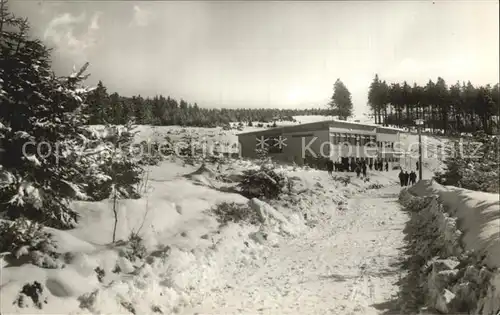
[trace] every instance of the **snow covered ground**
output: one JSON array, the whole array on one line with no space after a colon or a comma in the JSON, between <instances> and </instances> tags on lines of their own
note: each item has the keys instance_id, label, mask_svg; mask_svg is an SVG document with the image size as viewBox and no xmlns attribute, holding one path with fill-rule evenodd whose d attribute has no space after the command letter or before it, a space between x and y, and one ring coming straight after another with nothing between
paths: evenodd
<instances>
[{"instance_id":1,"label":"snow covered ground","mask_svg":"<svg viewBox=\"0 0 500 315\"><path fill-rule=\"evenodd\" d=\"M332 179L323 171L284 167L283 171L298 182L296 197L286 196L271 206L269 222L260 226L233 224L221 227L208 209L223 201L245 204L250 201L240 195L226 192L223 184L205 173L188 178L183 175L193 172L198 167L186 166L176 160L149 169L149 181L141 200L120 200L117 239L126 240L130 233L139 230L149 255L136 263L123 257L124 243L111 244L113 217L110 201L96 202L78 202L73 204L82 216L79 227L69 231L51 230L67 263L65 269L46 269L14 262L3 254L0 275L0 306L3 314L22 313L87 314L118 313L237 314L376 314L395 293L394 283L399 275L393 264L397 258L403 235L401 231L406 218L396 201L400 188L396 186L397 172L369 172L370 183L353 177L348 186ZM180 138L188 131L196 137L207 137L219 141L234 141L238 132L218 129L140 126L139 139L170 136ZM23 285L35 281L41 283L48 303L41 310L28 303L23 309L13 304ZM240 160L224 166L222 172L235 173L254 166L252 162ZM384 185L383 189L367 189L372 184ZM98 277L97 266L105 274ZM423 176L431 176L428 167Z\"/></svg>"},{"instance_id":2,"label":"snow covered ground","mask_svg":"<svg viewBox=\"0 0 500 315\"><path fill-rule=\"evenodd\" d=\"M295 238L284 238L274 246L264 248L259 261L243 268L225 268L221 275L226 285L205 299L198 305L187 310L183 314L378 314L384 308L383 304L391 300L396 293L395 283L398 279L399 271L394 265L397 261L399 253L398 248L402 246L402 231L407 216L400 211L396 200L399 188L393 185L387 188L356 195L348 200L347 209L338 211L335 206L326 209L318 215L311 230Z\"/></svg>"},{"instance_id":3,"label":"snow covered ground","mask_svg":"<svg viewBox=\"0 0 500 315\"><path fill-rule=\"evenodd\" d=\"M45 269L4 258L1 271L1 313L63 313L68 314L127 313L133 311L137 313L188 313L197 308L214 313L226 312L224 301L235 301L233 295L240 295L241 304L234 307L246 308L251 288L263 290L260 296L266 296L263 306L293 312L299 294L306 294L297 309L306 313L331 309L339 311L343 304L348 309L356 309L387 298L392 291L392 279L377 275L368 277L372 273L380 273L397 253L392 246L398 242L397 236L381 235L372 229L384 223L400 229L403 218L398 216L396 204L379 205L361 197L349 198L358 192L367 191L368 184L393 185L395 181L387 175L372 175L370 183L354 178L347 186L330 178L322 171L288 168L283 170L298 181L297 197L286 196L276 204L271 212L273 218L261 226L233 224L220 227L211 213L205 211L221 201L248 203L247 199L239 195L220 191L221 183L202 174L194 180L181 176L192 172L196 168L183 166L173 161L151 169L149 193L141 199L120 201L117 239L122 240L138 229L145 218L141 234L149 254L144 260L133 262L122 256L123 245L111 243L112 226L113 220L110 202L80 202L73 204L83 216L79 228L68 231L50 230L55 236L60 252L64 254L66 266L62 269ZM26 300L23 309L13 304L24 284L38 281L42 286L47 303L40 310ZM369 266L367 276L379 293L371 298L363 297L364 287L357 285L363 263ZM251 162L238 161L230 166L235 170L251 167ZM343 299L336 291L348 296L347 283L361 291ZM386 249L375 249L382 239L390 239ZM287 288L282 285L289 285L289 298L282 297ZM202 309L214 299L215 307ZM391 199L395 200L397 189L393 187ZM247 311L259 311L254 303ZM102 269L100 280L96 271L97 266ZM326 304L314 306L319 298ZM380 202L389 201L381 196ZM321 283L331 283L323 288ZM317 264L311 264L310 257ZM266 235L263 243L262 232Z\"/></svg>"}]
</instances>

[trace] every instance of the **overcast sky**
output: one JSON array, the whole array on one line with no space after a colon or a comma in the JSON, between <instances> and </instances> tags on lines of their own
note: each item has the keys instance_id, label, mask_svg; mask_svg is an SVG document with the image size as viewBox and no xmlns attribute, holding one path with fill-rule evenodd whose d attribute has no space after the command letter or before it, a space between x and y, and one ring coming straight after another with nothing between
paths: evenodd
<instances>
[{"instance_id":1,"label":"overcast sky","mask_svg":"<svg viewBox=\"0 0 500 315\"><path fill-rule=\"evenodd\" d=\"M424 83L441 75L448 84L469 79L474 84L497 83L499 76L499 1L386 1L312 2L286 1L204 2L186 1L182 2L78 1L10 1L11 11L30 20L35 35L54 48L54 65L60 75L69 73L74 65L90 61L91 84L101 79L111 92L127 95L139 94L147 96L159 93L195 102L204 107L280 107L284 108L325 106L332 93L333 83L339 77L351 92L355 110L358 114L366 109L368 87L376 72L388 82L401 81Z\"/></svg>"}]
</instances>

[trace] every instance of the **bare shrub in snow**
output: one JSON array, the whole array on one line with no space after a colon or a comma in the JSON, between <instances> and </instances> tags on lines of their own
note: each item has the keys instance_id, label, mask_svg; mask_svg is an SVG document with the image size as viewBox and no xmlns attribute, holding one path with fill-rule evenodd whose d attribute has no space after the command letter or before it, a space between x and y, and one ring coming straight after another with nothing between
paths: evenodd
<instances>
[{"instance_id":1,"label":"bare shrub in snow","mask_svg":"<svg viewBox=\"0 0 500 315\"><path fill-rule=\"evenodd\" d=\"M100 290L96 289L95 290L89 293L84 294L78 297L78 301L80 302L79 308L86 309L92 312L94 312L94 305L96 304L97 296Z\"/></svg>"},{"instance_id":2,"label":"bare shrub in snow","mask_svg":"<svg viewBox=\"0 0 500 315\"><path fill-rule=\"evenodd\" d=\"M145 258L147 254L147 250L144 244L142 237L141 237L136 233L131 233L129 236L126 249L125 250L125 257L131 261L135 261L137 259L143 259Z\"/></svg>"},{"instance_id":3,"label":"bare shrub in snow","mask_svg":"<svg viewBox=\"0 0 500 315\"><path fill-rule=\"evenodd\" d=\"M253 169L245 170L243 173L242 179L238 186L242 195L250 199L253 198L276 199L282 194L289 190L291 183L283 172L278 172L273 164L264 164L258 169Z\"/></svg>"},{"instance_id":4,"label":"bare shrub in snow","mask_svg":"<svg viewBox=\"0 0 500 315\"><path fill-rule=\"evenodd\" d=\"M0 223L0 252L9 252L17 259L24 257L29 257L30 262L38 266L46 268L58 268L62 267L62 263L58 259L60 255L56 251L56 245L50 233L44 231L42 225L38 223L29 221L23 218L19 218L14 221L4 221Z\"/></svg>"},{"instance_id":5,"label":"bare shrub in snow","mask_svg":"<svg viewBox=\"0 0 500 315\"><path fill-rule=\"evenodd\" d=\"M366 188L369 189L380 189L384 187L382 184L377 183L373 183L371 184Z\"/></svg>"},{"instance_id":6,"label":"bare shrub in snow","mask_svg":"<svg viewBox=\"0 0 500 315\"><path fill-rule=\"evenodd\" d=\"M28 283L24 285L22 289L14 303L21 308L29 307L33 305L39 309L42 309L44 304L47 304L47 298L44 294L44 288L39 282L35 281L32 283Z\"/></svg>"},{"instance_id":7,"label":"bare shrub in snow","mask_svg":"<svg viewBox=\"0 0 500 315\"><path fill-rule=\"evenodd\" d=\"M343 183L346 186L351 183L351 177L348 175L342 175L344 176L337 175L333 175L333 179L336 181Z\"/></svg>"},{"instance_id":8,"label":"bare shrub in snow","mask_svg":"<svg viewBox=\"0 0 500 315\"><path fill-rule=\"evenodd\" d=\"M165 313L163 312L161 306L156 305L152 305L151 307L151 311L154 313L163 314Z\"/></svg>"},{"instance_id":9,"label":"bare shrub in snow","mask_svg":"<svg viewBox=\"0 0 500 315\"><path fill-rule=\"evenodd\" d=\"M131 303L127 301L121 301L120 304L122 306L129 312L130 312L130 313L135 315L136 313L136 311L132 303Z\"/></svg>"},{"instance_id":10,"label":"bare shrub in snow","mask_svg":"<svg viewBox=\"0 0 500 315\"><path fill-rule=\"evenodd\" d=\"M222 202L213 207L211 211L216 217L218 221L221 225L225 225L231 222L235 223L244 222L252 224L258 224L260 221L259 217L256 211L255 211L246 204L240 204L233 202L229 203L227 202Z\"/></svg>"},{"instance_id":11,"label":"bare shrub in snow","mask_svg":"<svg viewBox=\"0 0 500 315\"><path fill-rule=\"evenodd\" d=\"M94 270L96 273L98 281L102 283L105 276L105 270L100 267L96 267Z\"/></svg>"}]
</instances>

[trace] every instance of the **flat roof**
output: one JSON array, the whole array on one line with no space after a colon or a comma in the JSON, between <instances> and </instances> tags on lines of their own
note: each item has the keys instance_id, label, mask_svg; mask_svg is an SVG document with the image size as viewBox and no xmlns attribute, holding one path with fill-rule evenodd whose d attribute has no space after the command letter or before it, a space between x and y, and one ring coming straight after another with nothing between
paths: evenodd
<instances>
[{"instance_id":1,"label":"flat roof","mask_svg":"<svg viewBox=\"0 0 500 315\"><path fill-rule=\"evenodd\" d=\"M398 131L405 132L405 130L398 128L388 127L384 127L379 125L373 124L367 124L355 122L351 122L340 120L331 119L327 120L309 123L304 124L292 125L270 128L267 129L248 132L238 133L237 136L254 135L258 134L277 133L289 132L300 131L305 128L309 127L312 128L316 127L316 130L319 129L333 126L343 128L350 128L359 129L359 127L368 127L377 128L377 130L386 131L393 133Z\"/></svg>"}]
</instances>

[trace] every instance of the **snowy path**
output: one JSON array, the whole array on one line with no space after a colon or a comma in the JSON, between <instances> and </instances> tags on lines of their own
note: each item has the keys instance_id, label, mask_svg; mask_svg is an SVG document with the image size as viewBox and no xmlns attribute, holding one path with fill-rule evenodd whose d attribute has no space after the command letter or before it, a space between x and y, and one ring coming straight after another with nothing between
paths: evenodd
<instances>
[{"instance_id":1,"label":"snowy path","mask_svg":"<svg viewBox=\"0 0 500 315\"><path fill-rule=\"evenodd\" d=\"M396 291L395 283L398 279L399 271L392 265L397 259L403 236L402 229L407 216L400 209L396 199L399 191L399 187L390 187L378 190L372 190L349 199L349 209L342 213L337 212L327 216L312 229L305 234L294 239L283 240L278 248L268 247L259 268L246 266L242 269L224 271L225 280L228 284L225 289L215 292L201 304L190 310L185 310L184 314L374 314L382 313L371 305L388 302Z\"/></svg>"}]
</instances>

